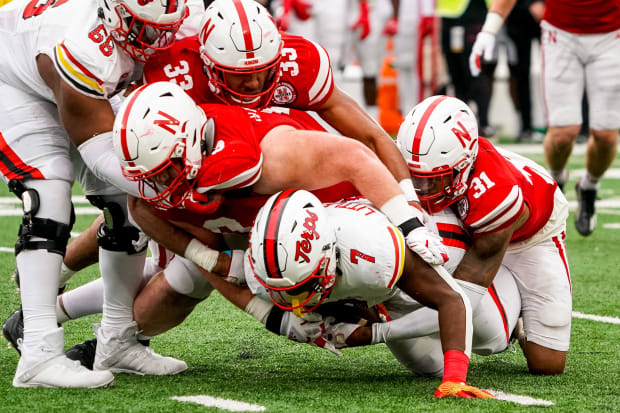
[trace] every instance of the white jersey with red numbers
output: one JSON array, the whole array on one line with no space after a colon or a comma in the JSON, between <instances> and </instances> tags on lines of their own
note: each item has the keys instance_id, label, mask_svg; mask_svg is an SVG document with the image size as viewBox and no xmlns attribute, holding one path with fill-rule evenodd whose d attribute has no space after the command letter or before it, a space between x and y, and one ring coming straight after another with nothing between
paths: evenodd
<instances>
[{"instance_id":1,"label":"white jersey with red numbers","mask_svg":"<svg viewBox=\"0 0 620 413\"><path fill-rule=\"evenodd\" d=\"M556 27L569 32L583 34L608 33L620 29L620 0L546 0L545 5L544 20Z\"/></svg>"},{"instance_id":2,"label":"white jersey with red numbers","mask_svg":"<svg viewBox=\"0 0 620 413\"><path fill-rule=\"evenodd\" d=\"M554 195L558 184L537 164L509 151L499 151L487 140L480 136L478 153L468 181L468 188L465 196L454 205L455 211L474 238L507 228L520 216L526 206L531 210L528 220L513 234L511 242L516 243L530 238L545 226L549 220L554 209Z\"/></svg>"},{"instance_id":3,"label":"white jersey with red numbers","mask_svg":"<svg viewBox=\"0 0 620 413\"><path fill-rule=\"evenodd\" d=\"M0 59L0 78L7 83L23 90L33 91L47 100L54 101L53 93L45 84L39 75L36 65L36 55L45 54L52 59L58 72L64 81L79 92L94 98L107 98L124 88L130 81L139 79L141 67L137 67L132 58L118 48L97 14L98 2L94 0L64 0L44 3L36 0L24 1L17 0L0 9L0 28L4 33L0 48L1 55L12 57Z\"/></svg>"},{"instance_id":4,"label":"white jersey with red numbers","mask_svg":"<svg viewBox=\"0 0 620 413\"><path fill-rule=\"evenodd\" d=\"M283 44L281 65L282 75L276 87L271 104L281 106L285 106L303 110L313 110L323 105L333 91L334 83L328 55L322 47L315 43L303 38L282 33ZM170 81L180 86L198 103L217 103L222 102L209 88L207 75L203 72L203 65L199 51L200 44L197 36L178 41L171 48L162 52L156 57L149 60L144 68L144 78L145 82Z\"/></svg>"}]
</instances>

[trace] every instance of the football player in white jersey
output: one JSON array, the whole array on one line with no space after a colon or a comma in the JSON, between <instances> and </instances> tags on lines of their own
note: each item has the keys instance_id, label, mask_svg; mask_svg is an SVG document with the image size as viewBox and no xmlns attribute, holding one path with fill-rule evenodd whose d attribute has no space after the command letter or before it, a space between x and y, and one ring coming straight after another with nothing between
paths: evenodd
<instances>
[{"instance_id":1,"label":"football player in white jersey","mask_svg":"<svg viewBox=\"0 0 620 413\"><path fill-rule=\"evenodd\" d=\"M470 306L466 294L442 266L428 268L404 247L402 235L380 212L369 204L358 202L339 202L323 206L318 198L304 190L288 190L272 195L256 216L250 237L250 246L246 254L246 282L256 290L256 282L266 288L273 303L283 310L292 311L301 316L318 308L321 304L347 299L357 299L371 306L387 300L393 296L397 287L410 297L437 310L441 332L441 345L444 352L444 368L442 381L435 394L438 398L447 396L491 398L489 394L465 383L471 350L472 331Z\"/></svg>"},{"instance_id":2,"label":"football player in white jersey","mask_svg":"<svg viewBox=\"0 0 620 413\"><path fill-rule=\"evenodd\" d=\"M134 0L61 0L45 2L16 0L0 9L0 55L12 57L0 61L0 142L2 179L23 202L24 216L16 247L24 320L24 339L19 345L22 354L12 384L17 387L100 387L113 383L112 370L146 374L173 374L187 369L184 362L160 356L137 342L137 330L132 315L132 302L139 285L144 258L143 238L137 229L128 223L126 211L126 192L137 193L136 188L124 179L111 149L111 133L114 115L108 99L141 77L141 63L158 51L169 47L187 12L185 1L146 2ZM70 152L72 143L77 147L82 158L97 178L104 179L107 184L97 180L84 168L76 171L85 192L96 205L107 211L106 225L101 228L101 271L104 278L104 308L95 371L86 370L63 356L64 332L57 324L54 310L60 267L72 223L71 189L74 173Z\"/></svg>"}]
</instances>

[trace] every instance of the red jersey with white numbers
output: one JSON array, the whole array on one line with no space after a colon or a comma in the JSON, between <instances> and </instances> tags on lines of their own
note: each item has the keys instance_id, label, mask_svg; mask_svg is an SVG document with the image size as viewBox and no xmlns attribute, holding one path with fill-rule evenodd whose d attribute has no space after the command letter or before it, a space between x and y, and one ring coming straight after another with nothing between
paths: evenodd
<instances>
[{"instance_id":1,"label":"red jersey with white numbers","mask_svg":"<svg viewBox=\"0 0 620 413\"><path fill-rule=\"evenodd\" d=\"M282 33L283 44L281 65L282 75L275 89L271 104L278 106L284 106L304 110L314 110L323 105L333 91L334 83L329 58L324 48L313 42L298 36ZM170 81L180 86L198 103L221 103L220 99L211 91L199 52L200 44L197 36L176 41L172 47L149 59L144 68L144 80L149 83L159 81Z\"/></svg>"},{"instance_id":2,"label":"red jersey with white numbers","mask_svg":"<svg viewBox=\"0 0 620 413\"><path fill-rule=\"evenodd\" d=\"M468 181L468 189L464 197L455 204L454 209L474 238L504 229L512 224L522 213L526 205L531 213L528 219L512 236L511 242L518 242L530 238L547 223L554 207L554 195L557 185L541 166L517 154L496 148L487 140L480 136L478 154Z\"/></svg>"},{"instance_id":3,"label":"red jersey with white numbers","mask_svg":"<svg viewBox=\"0 0 620 413\"><path fill-rule=\"evenodd\" d=\"M620 0L546 0L545 5L544 20L556 27L563 30L574 33L588 34L597 33L608 33L620 29Z\"/></svg>"},{"instance_id":4,"label":"red jersey with white numbers","mask_svg":"<svg viewBox=\"0 0 620 413\"><path fill-rule=\"evenodd\" d=\"M273 108L266 111L258 111L220 104L205 104L200 106L209 118L213 118L215 125L215 141L211 154L204 159L196 180L195 190L202 193L218 191L222 192L225 200L215 213L207 216L192 213L180 207L166 211L156 211L161 215L171 220L189 222L216 232L248 233L251 228L253 220L270 195L260 195L252 192L251 186L260 179L262 168L262 154L260 148L260 143L267 133L276 126L289 125L301 130L325 130L306 112L282 108ZM312 192L324 202L333 202L347 197L360 195L348 181Z\"/></svg>"}]
</instances>

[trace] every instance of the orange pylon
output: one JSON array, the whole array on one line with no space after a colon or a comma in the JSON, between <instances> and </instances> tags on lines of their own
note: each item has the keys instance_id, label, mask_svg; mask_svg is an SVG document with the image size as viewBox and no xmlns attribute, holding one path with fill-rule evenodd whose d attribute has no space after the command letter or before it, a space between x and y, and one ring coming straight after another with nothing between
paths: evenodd
<instances>
[{"instance_id":1,"label":"orange pylon","mask_svg":"<svg viewBox=\"0 0 620 413\"><path fill-rule=\"evenodd\" d=\"M391 66L395 57L393 51L393 39L389 38L387 44L385 57L384 57L378 80L377 100L379 124L391 135L395 136L403 120L403 117L399 110L399 106L397 80L398 71Z\"/></svg>"}]
</instances>

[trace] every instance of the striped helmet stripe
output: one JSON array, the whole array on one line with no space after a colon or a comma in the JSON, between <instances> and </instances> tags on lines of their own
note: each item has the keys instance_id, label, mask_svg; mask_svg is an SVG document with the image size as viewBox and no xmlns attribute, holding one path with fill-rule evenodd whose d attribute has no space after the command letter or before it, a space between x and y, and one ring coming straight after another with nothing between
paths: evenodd
<instances>
[{"instance_id":1,"label":"striped helmet stripe","mask_svg":"<svg viewBox=\"0 0 620 413\"><path fill-rule=\"evenodd\" d=\"M233 0L234 5L237 11L240 21L245 44L246 54L247 59L254 58L254 54L253 50L255 49L250 28L248 19L242 4L240 0Z\"/></svg>"},{"instance_id":2,"label":"striped helmet stripe","mask_svg":"<svg viewBox=\"0 0 620 413\"><path fill-rule=\"evenodd\" d=\"M434 110L443 100L447 99L447 96L440 96L433 101L426 109L422 116L419 124L416 129L412 145L411 151L413 155L413 161L419 161L420 146L421 142L422 135L429 118Z\"/></svg>"},{"instance_id":3,"label":"striped helmet stripe","mask_svg":"<svg viewBox=\"0 0 620 413\"><path fill-rule=\"evenodd\" d=\"M274 201L270 209L265 227L265 233L263 253L265 265L269 278L282 278L282 275L279 266L277 242L277 236L284 208L295 191L293 188L280 193Z\"/></svg>"}]
</instances>

